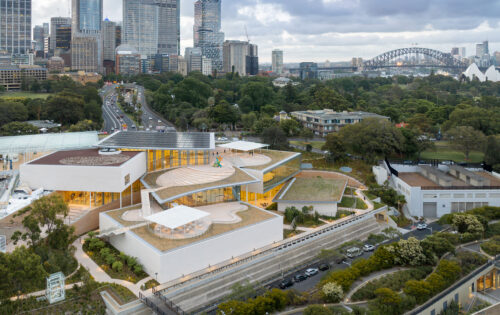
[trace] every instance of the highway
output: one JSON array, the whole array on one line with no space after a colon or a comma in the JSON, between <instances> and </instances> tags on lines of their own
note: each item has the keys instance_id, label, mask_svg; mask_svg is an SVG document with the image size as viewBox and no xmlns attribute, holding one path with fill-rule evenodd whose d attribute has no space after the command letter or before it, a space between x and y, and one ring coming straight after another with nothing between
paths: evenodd
<instances>
[{"instance_id":1,"label":"highway","mask_svg":"<svg viewBox=\"0 0 500 315\"><path fill-rule=\"evenodd\" d=\"M315 288L316 284L321 280L324 275L333 270L339 270L344 269L350 266L353 261L353 259L347 258L344 262L337 264L334 262L330 262L330 270L323 271L319 271L319 273L300 282L294 283L294 285L285 290L294 289L300 292L304 292L309 291ZM420 240L431 234L431 228L433 232L441 231L443 227L436 223L429 224L427 229L423 230L419 230L415 229L403 235L402 239L407 239L410 237L414 237ZM317 268L318 264L319 263L315 263L302 268L290 274L286 274L284 278L291 278L297 274L304 274L305 270L309 268ZM374 252L363 252L363 255L357 257L354 259L364 258L369 258ZM271 287L279 288L279 285L282 279L280 279L270 284L270 288ZM387 242L383 244L400 241L399 238Z\"/></svg>"},{"instance_id":2,"label":"highway","mask_svg":"<svg viewBox=\"0 0 500 315\"><path fill-rule=\"evenodd\" d=\"M137 92L137 100L138 104L141 104L141 109L143 112L141 119L140 126L135 126L135 124L123 111L117 104L117 94L115 90L118 84L113 84L115 85L104 86L100 93L103 100L103 112L104 126L103 131L110 133L114 132L116 130L122 130L122 124L126 124L128 127L128 131L135 131L139 130L152 131L157 131L159 127L165 127L165 131L176 132L175 126L153 111L147 104L144 87L134 84L124 84L125 87L129 89L135 89ZM139 127L143 125L143 129Z\"/></svg>"}]
</instances>

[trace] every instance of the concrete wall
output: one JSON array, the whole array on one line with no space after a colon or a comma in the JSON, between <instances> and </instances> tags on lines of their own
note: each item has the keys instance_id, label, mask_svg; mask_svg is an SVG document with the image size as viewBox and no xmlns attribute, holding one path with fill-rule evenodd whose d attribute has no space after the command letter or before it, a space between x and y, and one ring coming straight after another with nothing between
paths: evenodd
<instances>
[{"instance_id":1,"label":"concrete wall","mask_svg":"<svg viewBox=\"0 0 500 315\"><path fill-rule=\"evenodd\" d=\"M275 216L268 220L203 240L198 241L186 246L164 252L160 251L139 237L131 231L110 238L111 244L119 250L138 258L139 262L143 265L146 272L151 275L158 273L158 281L161 283L178 278L231 258L277 242L283 239L283 225L281 216ZM100 230L105 231L119 226L113 219L105 214L100 214Z\"/></svg>"},{"instance_id":2,"label":"concrete wall","mask_svg":"<svg viewBox=\"0 0 500 315\"><path fill-rule=\"evenodd\" d=\"M372 169L372 171L374 174L378 185L383 185L388 178L389 173L384 167L378 166L373 166Z\"/></svg>"},{"instance_id":3,"label":"concrete wall","mask_svg":"<svg viewBox=\"0 0 500 315\"><path fill-rule=\"evenodd\" d=\"M42 188L46 190L71 191L115 192L117 193L121 192L131 184L141 177L146 171L146 154L142 152L120 166L85 166L63 165L51 165L23 164L20 168L20 182L25 183L33 189ZM129 183L125 183L125 177L130 174L130 179Z\"/></svg>"},{"instance_id":4,"label":"concrete wall","mask_svg":"<svg viewBox=\"0 0 500 315\"><path fill-rule=\"evenodd\" d=\"M298 203L299 202L277 200L278 207L278 211L285 212L286 208L294 206L299 210L301 210L303 206L312 206L315 212L317 212L321 215L330 216L335 216L337 212L337 203L316 203L312 202L308 203L304 202Z\"/></svg>"}]
</instances>

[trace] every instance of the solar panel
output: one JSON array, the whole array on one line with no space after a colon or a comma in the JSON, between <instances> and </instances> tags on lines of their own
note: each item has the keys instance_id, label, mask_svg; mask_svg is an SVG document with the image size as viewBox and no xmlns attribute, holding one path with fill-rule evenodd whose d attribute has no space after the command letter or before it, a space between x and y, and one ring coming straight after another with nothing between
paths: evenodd
<instances>
[{"instance_id":1,"label":"solar panel","mask_svg":"<svg viewBox=\"0 0 500 315\"><path fill-rule=\"evenodd\" d=\"M97 146L101 148L145 149L158 150L181 149L199 149L197 150L211 149L215 148L213 133L201 133L197 132L183 133L173 132L169 133L151 132L142 132L140 131L128 132L120 131L102 140Z\"/></svg>"}]
</instances>

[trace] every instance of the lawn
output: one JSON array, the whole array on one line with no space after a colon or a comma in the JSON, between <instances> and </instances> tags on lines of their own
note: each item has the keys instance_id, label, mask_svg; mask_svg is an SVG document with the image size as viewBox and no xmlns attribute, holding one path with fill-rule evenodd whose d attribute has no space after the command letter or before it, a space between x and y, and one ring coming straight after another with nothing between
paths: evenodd
<instances>
[{"instance_id":1,"label":"lawn","mask_svg":"<svg viewBox=\"0 0 500 315\"><path fill-rule=\"evenodd\" d=\"M286 200L320 201L337 201L341 199L344 188L346 185L346 180L340 179L330 179L319 177L313 178L297 178L288 189L286 193L281 199Z\"/></svg>"},{"instance_id":2,"label":"lawn","mask_svg":"<svg viewBox=\"0 0 500 315\"><path fill-rule=\"evenodd\" d=\"M2 94L1 93L0 98L4 99L13 98L38 98L45 99L53 94L51 93L41 93L23 92L6 92Z\"/></svg>"},{"instance_id":3,"label":"lawn","mask_svg":"<svg viewBox=\"0 0 500 315\"><path fill-rule=\"evenodd\" d=\"M338 204L339 207L350 208L362 209L361 210L367 209L367 205L364 202L364 201L359 198L355 197L355 198L344 196L342 199L341 203Z\"/></svg>"},{"instance_id":4,"label":"lawn","mask_svg":"<svg viewBox=\"0 0 500 315\"><path fill-rule=\"evenodd\" d=\"M446 141L440 141L435 143L435 147L433 150L429 150L422 152L421 157L423 159L451 160L459 163L464 162L476 163L480 163L483 161L484 155L482 152L476 151L472 151L469 155L469 160L465 161L465 154L455 149Z\"/></svg>"},{"instance_id":5,"label":"lawn","mask_svg":"<svg viewBox=\"0 0 500 315\"><path fill-rule=\"evenodd\" d=\"M302 141L290 141L290 144L300 146L305 147L309 144L315 149L321 150L323 146L325 143L325 141L312 141L308 142Z\"/></svg>"}]
</instances>

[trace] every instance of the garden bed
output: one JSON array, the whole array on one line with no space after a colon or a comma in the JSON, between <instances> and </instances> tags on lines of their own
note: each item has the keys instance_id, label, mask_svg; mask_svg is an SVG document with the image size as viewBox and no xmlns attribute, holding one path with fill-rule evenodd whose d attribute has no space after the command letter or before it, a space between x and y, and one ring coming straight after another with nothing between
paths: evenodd
<instances>
[{"instance_id":1,"label":"garden bed","mask_svg":"<svg viewBox=\"0 0 500 315\"><path fill-rule=\"evenodd\" d=\"M349 208L353 208L363 210L367 209L367 205L364 202L364 201L357 197L351 197L345 196L341 199L343 200L337 205L340 207Z\"/></svg>"}]
</instances>

